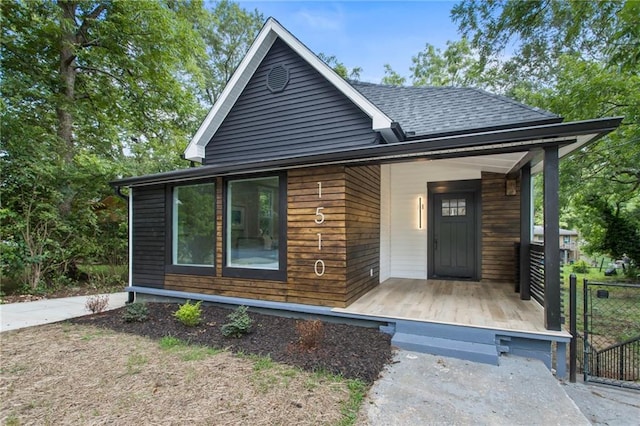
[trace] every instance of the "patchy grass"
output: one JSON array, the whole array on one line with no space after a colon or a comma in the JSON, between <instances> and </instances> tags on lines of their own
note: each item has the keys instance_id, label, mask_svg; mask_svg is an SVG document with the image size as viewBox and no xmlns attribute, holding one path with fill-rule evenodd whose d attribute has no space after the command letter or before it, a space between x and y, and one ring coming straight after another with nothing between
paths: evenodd
<instances>
[{"instance_id":1,"label":"patchy grass","mask_svg":"<svg viewBox=\"0 0 640 426\"><path fill-rule=\"evenodd\" d=\"M158 341L123 333L106 333L91 326L62 324L53 324L2 333L0 383L0 424L106 424L207 424L230 425L240 424L263 425L284 424L307 425L327 424L352 425L368 386L362 382L319 373L310 373L273 361L270 357L238 356L224 351L186 344L178 339L168 337Z\"/></svg>"}]
</instances>

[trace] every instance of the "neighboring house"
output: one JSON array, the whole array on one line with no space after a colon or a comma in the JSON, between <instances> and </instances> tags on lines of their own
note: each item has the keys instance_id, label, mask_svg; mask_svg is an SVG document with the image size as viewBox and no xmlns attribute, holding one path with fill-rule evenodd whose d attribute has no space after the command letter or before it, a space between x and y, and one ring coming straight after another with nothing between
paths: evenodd
<instances>
[{"instance_id":1,"label":"neighboring house","mask_svg":"<svg viewBox=\"0 0 640 426\"><path fill-rule=\"evenodd\" d=\"M521 299L529 299L528 253L531 217L531 174L544 170L546 241L558 241L558 159L618 127L620 117L565 123L561 117L484 91L468 88L395 87L345 81L275 20L269 19L185 151L186 160L201 162L203 166L154 175L126 178L112 183L116 188L130 187L130 292L140 295L167 296L362 319L362 315L342 311L382 286L391 292L380 301L401 310L400 314L367 315L367 319L388 323L396 335L418 333L402 327L427 324L414 316L437 312L431 306L447 307L448 312L469 313L472 327L462 327L459 340L474 345L472 335L482 329L488 342L473 347L493 346L493 357L512 343L515 352L521 339L540 339L558 342L561 349L571 336L561 330L559 272L545 275L544 317L536 318L542 331L526 334L503 325L521 315L505 309L519 271ZM401 288L425 291L431 283L440 283L443 295L407 297L414 309L394 301ZM545 248L545 268L552 272L560 261L557 244ZM484 314L470 314L482 298L487 297L486 315L496 315L490 326L480 327ZM412 342L435 338L440 346L454 333L439 328ZM475 302L464 304L451 299L453 285L473 295ZM505 296L488 296L491 287ZM516 256L515 243L521 243L520 260ZM430 325L446 322L440 315ZM455 329L458 319L448 321Z\"/></svg>"},{"instance_id":2,"label":"neighboring house","mask_svg":"<svg viewBox=\"0 0 640 426\"><path fill-rule=\"evenodd\" d=\"M578 242L579 234L576 230L570 230L559 228L559 239L560 259L563 264L568 264L576 262L580 259L580 254ZM535 225L533 231L533 241L535 242L544 243L544 234L543 227Z\"/></svg>"}]
</instances>

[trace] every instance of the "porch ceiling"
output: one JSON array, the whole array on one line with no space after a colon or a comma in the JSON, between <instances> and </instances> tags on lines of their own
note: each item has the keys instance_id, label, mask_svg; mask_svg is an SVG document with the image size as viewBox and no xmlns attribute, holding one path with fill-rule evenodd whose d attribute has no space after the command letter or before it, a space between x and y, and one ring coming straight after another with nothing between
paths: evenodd
<instances>
[{"instance_id":1,"label":"porch ceiling","mask_svg":"<svg viewBox=\"0 0 640 426\"><path fill-rule=\"evenodd\" d=\"M526 152L515 152L513 153L496 154L477 156L437 160L436 161L440 164L446 165L447 167L468 169L506 174L513 170L516 166L528 153Z\"/></svg>"}]
</instances>

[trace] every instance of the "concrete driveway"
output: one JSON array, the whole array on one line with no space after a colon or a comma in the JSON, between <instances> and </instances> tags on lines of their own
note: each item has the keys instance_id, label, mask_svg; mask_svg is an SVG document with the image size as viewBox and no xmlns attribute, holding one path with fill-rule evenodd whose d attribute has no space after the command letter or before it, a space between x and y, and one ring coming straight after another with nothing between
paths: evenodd
<instances>
[{"instance_id":1,"label":"concrete driveway","mask_svg":"<svg viewBox=\"0 0 640 426\"><path fill-rule=\"evenodd\" d=\"M85 306L87 299L93 296L78 296L74 297L53 299L46 299L35 301L0 305L0 332L61 321L71 318L90 314L91 312L87 310ZM124 306L127 299L127 293L121 292L108 294L109 300L107 310L114 309Z\"/></svg>"},{"instance_id":2,"label":"concrete driveway","mask_svg":"<svg viewBox=\"0 0 640 426\"><path fill-rule=\"evenodd\" d=\"M396 352L393 364L387 367L381 378L374 384L361 409L361 425L408 426L441 424L473 425L640 425L640 392L581 384L566 384L556 379L541 361L518 357L504 356L500 358L500 366L475 363L456 359L405 351Z\"/></svg>"}]
</instances>

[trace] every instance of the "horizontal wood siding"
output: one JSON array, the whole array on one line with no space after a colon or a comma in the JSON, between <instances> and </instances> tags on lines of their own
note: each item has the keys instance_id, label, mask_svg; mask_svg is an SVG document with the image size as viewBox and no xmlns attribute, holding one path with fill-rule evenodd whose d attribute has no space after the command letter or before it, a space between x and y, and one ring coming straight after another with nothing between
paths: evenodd
<instances>
[{"instance_id":1,"label":"horizontal wood siding","mask_svg":"<svg viewBox=\"0 0 640 426\"><path fill-rule=\"evenodd\" d=\"M347 258L346 221L347 215L345 195L346 190L345 179L345 168L341 166L331 166L289 171L287 195L288 199L288 285L287 300L291 302L342 307L346 306L346 280ZM324 262L324 273L321 277L317 275L315 265L319 261ZM324 216L324 222L320 224L316 223L318 208ZM321 266L317 266L318 272L322 272ZM319 246L319 233L321 238L321 246ZM319 191L319 181L321 185L321 195Z\"/></svg>"},{"instance_id":2,"label":"horizontal wood siding","mask_svg":"<svg viewBox=\"0 0 640 426\"><path fill-rule=\"evenodd\" d=\"M171 290L232 297L237 297L284 302L286 301L286 283L275 281L242 279L206 276L200 276L177 274L166 274L165 279L165 288Z\"/></svg>"},{"instance_id":3,"label":"horizontal wood siding","mask_svg":"<svg viewBox=\"0 0 640 426\"><path fill-rule=\"evenodd\" d=\"M380 258L380 181L381 173L379 164L372 166L350 167L345 169L346 185L346 210L347 214L346 229L347 255L346 286L346 301L348 305L376 286L379 282ZM373 269L373 276L370 275Z\"/></svg>"},{"instance_id":4,"label":"horizontal wood siding","mask_svg":"<svg viewBox=\"0 0 640 426\"><path fill-rule=\"evenodd\" d=\"M517 264L515 249L515 244L520 241L520 204L519 181L516 185L517 191L516 195L506 195L506 176L502 174L483 172L482 177L482 281L514 282L516 276Z\"/></svg>"},{"instance_id":5,"label":"horizontal wood siding","mask_svg":"<svg viewBox=\"0 0 640 426\"><path fill-rule=\"evenodd\" d=\"M133 285L149 287L162 288L164 276L165 258L165 244L166 240L165 229L165 188L163 184L158 186L132 187L133 207L133 225L132 260L132 275Z\"/></svg>"},{"instance_id":6,"label":"horizontal wood siding","mask_svg":"<svg viewBox=\"0 0 640 426\"><path fill-rule=\"evenodd\" d=\"M352 299L377 283L379 248L379 167L360 167L347 171L344 166L331 166L289 171L287 178L287 281L275 281L222 277L222 252L224 248L224 237L222 229L224 206L223 199L222 182L217 181L217 239L216 276L197 276L178 274L165 274L165 288L179 291L326 306L343 307ZM351 253L351 287L347 292L348 253ZM350 196L355 215L349 216L347 209L347 200ZM318 210L324 215L324 223L316 224ZM372 266L376 272L374 278L369 278L368 271ZM324 262L324 269L315 266L317 261ZM347 223L351 226L351 235L347 237ZM318 193L320 181L322 194Z\"/></svg>"},{"instance_id":7,"label":"horizontal wood siding","mask_svg":"<svg viewBox=\"0 0 640 426\"><path fill-rule=\"evenodd\" d=\"M249 161L332 152L345 148L372 145L376 143L376 133L371 130L371 119L283 42L278 39L271 48L220 127L206 147L204 164L223 164L239 161ZM282 92L273 93L266 87L266 78L271 68L280 63L289 69L289 83Z\"/></svg>"}]
</instances>

